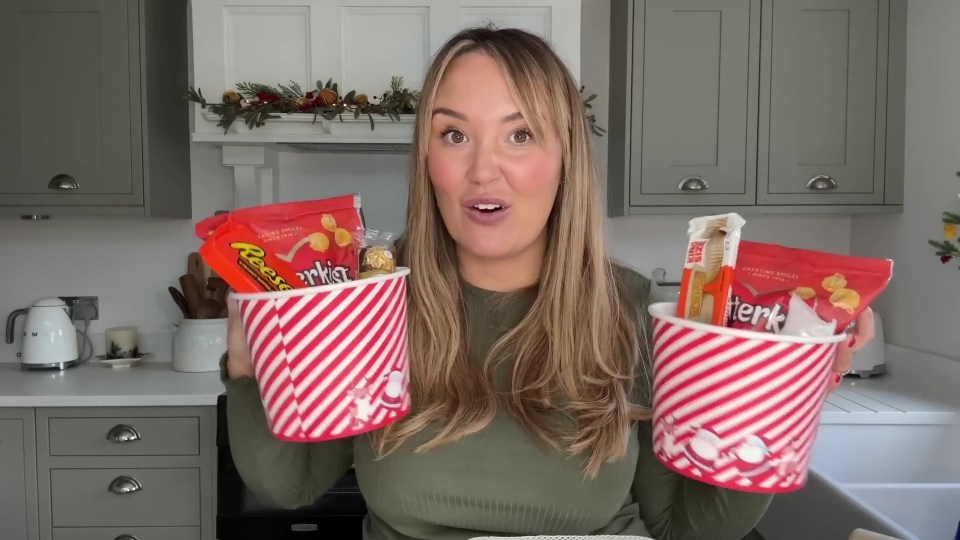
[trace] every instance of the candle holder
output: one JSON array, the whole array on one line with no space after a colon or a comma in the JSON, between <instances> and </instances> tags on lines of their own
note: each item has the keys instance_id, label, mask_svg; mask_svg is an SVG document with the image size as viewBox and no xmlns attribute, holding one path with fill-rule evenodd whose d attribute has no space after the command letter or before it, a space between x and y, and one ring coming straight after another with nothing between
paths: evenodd
<instances>
[{"instance_id":1,"label":"candle holder","mask_svg":"<svg viewBox=\"0 0 960 540\"><path fill-rule=\"evenodd\" d=\"M132 326L108 328L105 333L106 347L105 359L115 359L136 358L140 356L139 350L137 328Z\"/></svg>"}]
</instances>

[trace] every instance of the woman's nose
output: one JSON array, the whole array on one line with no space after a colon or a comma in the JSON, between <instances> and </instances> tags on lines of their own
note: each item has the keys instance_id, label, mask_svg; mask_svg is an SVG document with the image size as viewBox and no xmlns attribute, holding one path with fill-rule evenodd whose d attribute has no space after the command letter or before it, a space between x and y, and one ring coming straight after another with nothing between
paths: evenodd
<instances>
[{"instance_id":1,"label":"woman's nose","mask_svg":"<svg viewBox=\"0 0 960 540\"><path fill-rule=\"evenodd\" d=\"M471 161L467 173L467 180L473 183L480 184L485 184L493 181L499 178L499 169L497 164L496 149L494 145L477 145L469 158Z\"/></svg>"}]
</instances>

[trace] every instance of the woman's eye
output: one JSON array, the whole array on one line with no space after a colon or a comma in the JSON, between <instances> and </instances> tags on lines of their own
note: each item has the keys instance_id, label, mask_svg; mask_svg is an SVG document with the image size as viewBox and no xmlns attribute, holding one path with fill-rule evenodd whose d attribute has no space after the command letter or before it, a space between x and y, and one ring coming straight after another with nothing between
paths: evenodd
<instances>
[{"instance_id":1,"label":"woman's eye","mask_svg":"<svg viewBox=\"0 0 960 540\"><path fill-rule=\"evenodd\" d=\"M465 139L465 135L461 131L453 129L443 131L442 137L445 142L453 144L461 144Z\"/></svg>"},{"instance_id":2,"label":"woman's eye","mask_svg":"<svg viewBox=\"0 0 960 540\"><path fill-rule=\"evenodd\" d=\"M511 142L518 144L524 144L530 141L533 137L529 131L525 130L518 130L511 135Z\"/></svg>"}]
</instances>

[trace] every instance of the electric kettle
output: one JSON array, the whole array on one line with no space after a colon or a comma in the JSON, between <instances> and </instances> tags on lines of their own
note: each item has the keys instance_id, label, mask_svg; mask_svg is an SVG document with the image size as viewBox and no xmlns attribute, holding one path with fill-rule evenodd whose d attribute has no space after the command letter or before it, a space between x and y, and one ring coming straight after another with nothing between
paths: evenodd
<instances>
[{"instance_id":1,"label":"electric kettle","mask_svg":"<svg viewBox=\"0 0 960 540\"><path fill-rule=\"evenodd\" d=\"M36 301L30 308L15 310L8 316L6 326L6 343L10 344L14 343L14 328L16 320L20 315L26 315L22 335L23 339L19 355L24 369L64 369L78 362L79 356L77 334L77 330L69 314L69 308L61 298L46 298Z\"/></svg>"}]
</instances>

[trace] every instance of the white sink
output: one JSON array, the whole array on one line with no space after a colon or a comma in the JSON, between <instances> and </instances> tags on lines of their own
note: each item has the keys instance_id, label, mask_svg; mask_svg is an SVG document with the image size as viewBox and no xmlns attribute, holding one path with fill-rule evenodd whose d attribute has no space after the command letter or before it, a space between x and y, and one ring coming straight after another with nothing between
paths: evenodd
<instances>
[{"instance_id":1,"label":"white sink","mask_svg":"<svg viewBox=\"0 0 960 540\"><path fill-rule=\"evenodd\" d=\"M806 488L793 493L776 496L758 529L766 540L803 540L807 539L846 540L853 529L862 528L905 540L935 540L953 538L960 521L960 426L945 424L903 424L891 425L823 424L820 428L810 465L810 473Z\"/></svg>"},{"instance_id":2,"label":"white sink","mask_svg":"<svg viewBox=\"0 0 960 540\"><path fill-rule=\"evenodd\" d=\"M960 426L927 424L911 425L868 425L829 424L821 425L811 460L812 467L839 484L933 483L960 484Z\"/></svg>"}]
</instances>

